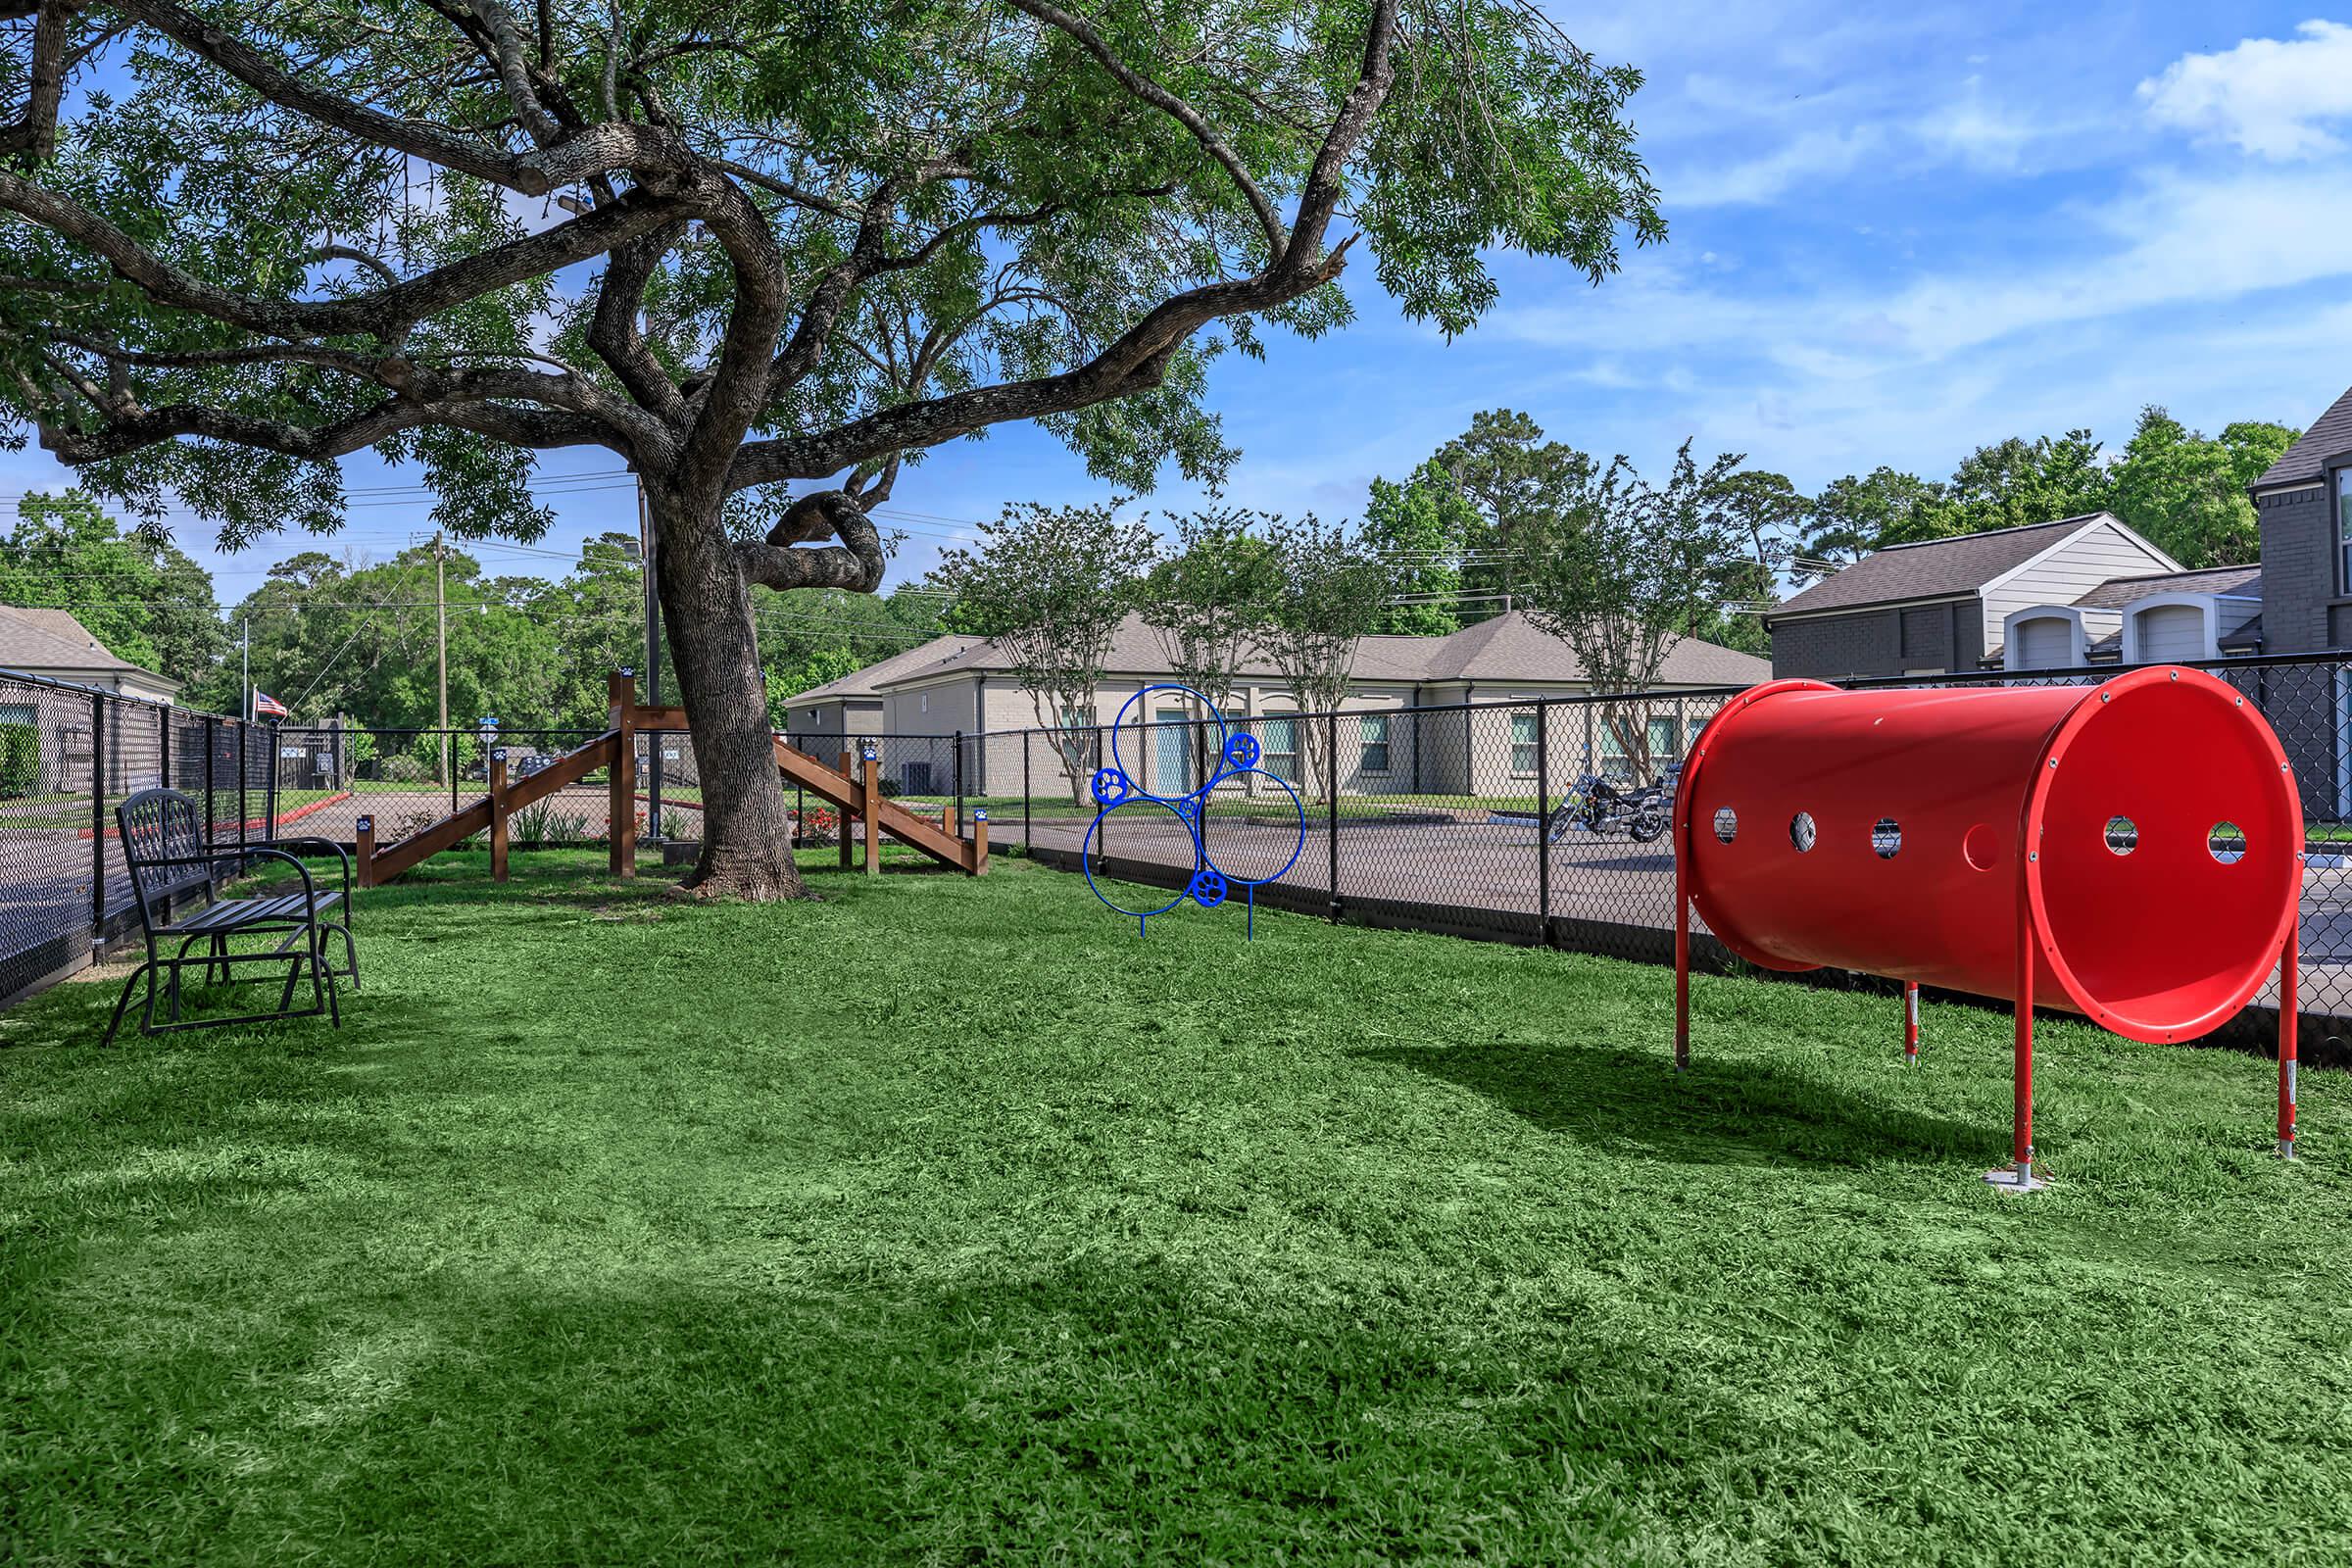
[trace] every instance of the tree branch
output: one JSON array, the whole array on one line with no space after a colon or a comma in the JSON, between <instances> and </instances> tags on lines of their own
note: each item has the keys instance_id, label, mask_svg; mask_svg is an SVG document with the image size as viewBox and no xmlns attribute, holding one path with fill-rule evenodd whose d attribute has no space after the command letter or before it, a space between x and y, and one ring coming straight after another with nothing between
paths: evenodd
<instances>
[{"instance_id":1,"label":"tree branch","mask_svg":"<svg viewBox=\"0 0 2352 1568\"><path fill-rule=\"evenodd\" d=\"M46 161L54 154L58 112L62 101L66 67L67 23L73 0L38 0L34 15L25 115L16 123L0 129L0 157L20 156L28 168Z\"/></svg>"},{"instance_id":2,"label":"tree branch","mask_svg":"<svg viewBox=\"0 0 2352 1568\"><path fill-rule=\"evenodd\" d=\"M762 542L736 544L735 557L748 582L780 591L813 586L870 593L880 586L887 564L877 530L857 499L841 489L807 494L795 500ZM841 544L810 549L800 542L828 535L839 537Z\"/></svg>"},{"instance_id":3,"label":"tree branch","mask_svg":"<svg viewBox=\"0 0 2352 1568\"><path fill-rule=\"evenodd\" d=\"M1012 5L1029 16L1069 35L1091 54L1133 96L1164 112L1185 127L1226 173L1250 206L1267 238L1269 260L1282 257L1289 244L1283 225L1272 204L1239 156L1231 149L1196 109L1146 75L1123 63L1088 22L1045 0L1009 0ZM1388 21L1393 27L1393 0Z\"/></svg>"},{"instance_id":4,"label":"tree branch","mask_svg":"<svg viewBox=\"0 0 2352 1568\"><path fill-rule=\"evenodd\" d=\"M370 294L332 302L257 300L206 283L158 257L109 221L71 199L0 170L0 208L20 214L101 258L154 300L261 334L288 338L363 333L393 340L411 323L449 307L593 257L676 218L676 205L637 190L557 226L458 261Z\"/></svg>"}]
</instances>

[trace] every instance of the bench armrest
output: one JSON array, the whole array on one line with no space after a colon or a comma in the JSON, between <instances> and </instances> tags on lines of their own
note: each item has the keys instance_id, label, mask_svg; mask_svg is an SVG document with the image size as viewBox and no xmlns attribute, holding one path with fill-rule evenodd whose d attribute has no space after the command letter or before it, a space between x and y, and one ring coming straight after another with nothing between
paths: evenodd
<instances>
[{"instance_id":1,"label":"bench armrest","mask_svg":"<svg viewBox=\"0 0 2352 1568\"><path fill-rule=\"evenodd\" d=\"M351 854L340 845L323 837L310 836L278 837L273 843L275 848L282 849L289 847L313 847L333 854L341 860L343 897L347 923L357 914L352 886L353 866Z\"/></svg>"}]
</instances>

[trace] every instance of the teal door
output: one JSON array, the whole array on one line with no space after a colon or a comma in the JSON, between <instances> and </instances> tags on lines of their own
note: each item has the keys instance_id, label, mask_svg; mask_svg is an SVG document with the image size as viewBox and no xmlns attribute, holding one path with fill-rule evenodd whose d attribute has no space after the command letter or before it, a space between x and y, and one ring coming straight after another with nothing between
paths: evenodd
<instances>
[{"instance_id":1,"label":"teal door","mask_svg":"<svg viewBox=\"0 0 2352 1568\"><path fill-rule=\"evenodd\" d=\"M1152 745L1152 793L1164 797L1181 796L1189 791L1191 734L1187 711L1181 708L1157 710Z\"/></svg>"}]
</instances>

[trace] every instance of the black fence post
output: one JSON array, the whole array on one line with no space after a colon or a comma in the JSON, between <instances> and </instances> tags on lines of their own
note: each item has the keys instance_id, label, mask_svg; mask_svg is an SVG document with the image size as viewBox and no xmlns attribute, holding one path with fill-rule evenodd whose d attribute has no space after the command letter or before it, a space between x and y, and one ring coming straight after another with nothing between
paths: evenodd
<instances>
[{"instance_id":1,"label":"black fence post","mask_svg":"<svg viewBox=\"0 0 2352 1568\"><path fill-rule=\"evenodd\" d=\"M965 809L964 732L959 729L954 733L953 775L953 786L956 830L958 834L962 834Z\"/></svg>"},{"instance_id":2,"label":"black fence post","mask_svg":"<svg viewBox=\"0 0 2352 1568\"><path fill-rule=\"evenodd\" d=\"M1548 703L1539 703L1536 708L1537 772L1536 831L1535 836L1538 860L1539 923L1540 942L1546 947L1550 945L1550 906L1548 732Z\"/></svg>"},{"instance_id":3,"label":"black fence post","mask_svg":"<svg viewBox=\"0 0 2352 1568\"><path fill-rule=\"evenodd\" d=\"M92 726L92 879L91 896L93 948L102 943L106 906L106 856L105 809L107 758L105 740L106 712L104 697L93 695L90 700Z\"/></svg>"},{"instance_id":4,"label":"black fence post","mask_svg":"<svg viewBox=\"0 0 2352 1568\"><path fill-rule=\"evenodd\" d=\"M217 810L215 773L218 745L218 719L208 714L204 720L204 757L203 777L205 808L204 841L207 852L211 852L215 844Z\"/></svg>"},{"instance_id":5,"label":"black fence post","mask_svg":"<svg viewBox=\"0 0 2352 1568\"><path fill-rule=\"evenodd\" d=\"M343 787L343 763L342 729L338 719L329 726L329 747L328 789L338 790Z\"/></svg>"},{"instance_id":6,"label":"black fence post","mask_svg":"<svg viewBox=\"0 0 2352 1568\"><path fill-rule=\"evenodd\" d=\"M239 720L238 734L238 847L241 854L248 843L250 766L249 746L251 719ZM240 858L239 871L245 868L244 861Z\"/></svg>"},{"instance_id":7,"label":"black fence post","mask_svg":"<svg viewBox=\"0 0 2352 1568\"><path fill-rule=\"evenodd\" d=\"M459 776L462 769L458 749L455 743L457 733L453 730L441 732L440 741L443 756L449 760L447 769L450 792L450 813L455 814L459 807Z\"/></svg>"},{"instance_id":8,"label":"black fence post","mask_svg":"<svg viewBox=\"0 0 2352 1568\"><path fill-rule=\"evenodd\" d=\"M156 711L159 730L159 749L160 766L159 787L170 789L174 787L172 766L172 745L171 709L158 708Z\"/></svg>"},{"instance_id":9,"label":"black fence post","mask_svg":"<svg viewBox=\"0 0 2352 1568\"><path fill-rule=\"evenodd\" d=\"M1339 785L1337 713L1326 713L1327 830L1329 907L1330 916L1335 920L1340 917L1342 906L1339 879Z\"/></svg>"},{"instance_id":10,"label":"black fence post","mask_svg":"<svg viewBox=\"0 0 2352 1568\"><path fill-rule=\"evenodd\" d=\"M1031 801L1031 731L1023 730L1022 734L1022 790L1023 855L1033 857L1034 845Z\"/></svg>"},{"instance_id":11,"label":"black fence post","mask_svg":"<svg viewBox=\"0 0 2352 1568\"><path fill-rule=\"evenodd\" d=\"M269 770L265 788L265 808L267 817L263 842L272 844L276 841L279 792L279 776L282 760L282 731L278 722L272 719L268 731Z\"/></svg>"}]
</instances>

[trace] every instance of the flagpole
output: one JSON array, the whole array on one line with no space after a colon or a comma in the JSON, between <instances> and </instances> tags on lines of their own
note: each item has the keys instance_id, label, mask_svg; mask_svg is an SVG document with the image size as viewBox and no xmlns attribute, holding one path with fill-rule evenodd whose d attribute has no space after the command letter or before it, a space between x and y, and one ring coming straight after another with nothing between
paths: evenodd
<instances>
[{"instance_id":1,"label":"flagpole","mask_svg":"<svg viewBox=\"0 0 2352 1568\"><path fill-rule=\"evenodd\" d=\"M243 693L243 717L249 723L254 719L253 690L250 678L250 617L241 617L241 656L240 670Z\"/></svg>"}]
</instances>

